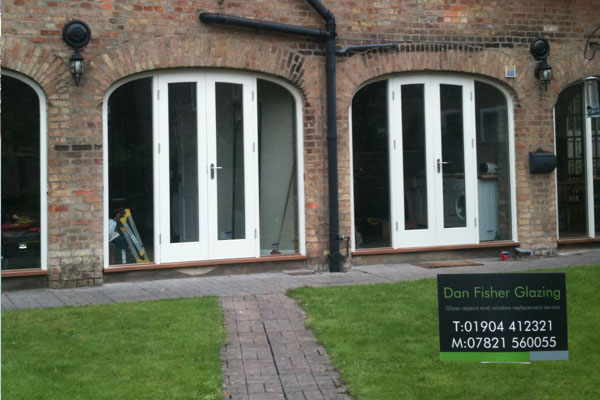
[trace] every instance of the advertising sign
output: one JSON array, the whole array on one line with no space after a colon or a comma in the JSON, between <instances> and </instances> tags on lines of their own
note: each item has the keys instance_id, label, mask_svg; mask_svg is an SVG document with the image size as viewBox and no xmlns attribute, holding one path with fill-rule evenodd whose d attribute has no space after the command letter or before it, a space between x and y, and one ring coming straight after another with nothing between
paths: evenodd
<instances>
[{"instance_id":1,"label":"advertising sign","mask_svg":"<svg viewBox=\"0 0 600 400\"><path fill-rule=\"evenodd\" d=\"M566 290L564 273L527 273L524 274L438 274L438 303L439 317L440 359L444 361L450 360L512 362L521 362L551 360L568 360Z\"/></svg>"}]
</instances>

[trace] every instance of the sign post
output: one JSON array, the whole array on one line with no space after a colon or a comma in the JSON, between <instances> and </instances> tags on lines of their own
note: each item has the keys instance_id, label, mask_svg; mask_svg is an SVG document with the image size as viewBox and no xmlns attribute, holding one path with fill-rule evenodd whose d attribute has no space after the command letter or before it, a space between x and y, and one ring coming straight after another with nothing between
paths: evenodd
<instances>
[{"instance_id":1,"label":"sign post","mask_svg":"<svg viewBox=\"0 0 600 400\"><path fill-rule=\"evenodd\" d=\"M526 362L548 360L568 360L567 319L565 273L528 273L525 274L438 274L438 296L440 351L440 360L447 361Z\"/></svg>"}]
</instances>

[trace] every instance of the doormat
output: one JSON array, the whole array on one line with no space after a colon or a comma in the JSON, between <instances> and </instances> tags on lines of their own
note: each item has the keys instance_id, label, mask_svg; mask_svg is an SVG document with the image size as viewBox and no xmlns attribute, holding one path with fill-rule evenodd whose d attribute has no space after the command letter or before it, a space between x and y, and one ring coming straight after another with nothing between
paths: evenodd
<instances>
[{"instance_id":1,"label":"doormat","mask_svg":"<svg viewBox=\"0 0 600 400\"><path fill-rule=\"evenodd\" d=\"M473 266L480 266L484 264L468 260L458 260L456 261L448 261L428 262L416 263L412 264L423 268L443 268L450 267Z\"/></svg>"}]
</instances>

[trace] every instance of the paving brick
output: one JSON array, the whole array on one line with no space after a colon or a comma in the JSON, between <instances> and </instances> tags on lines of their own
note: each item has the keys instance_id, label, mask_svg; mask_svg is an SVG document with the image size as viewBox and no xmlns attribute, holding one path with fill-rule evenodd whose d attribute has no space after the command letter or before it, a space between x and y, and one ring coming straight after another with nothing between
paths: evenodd
<instances>
[{"instance_id":1,"label":"paving brick","mask_svg":"<svg viewBox=\"0 0 600 400\"><path fill-rule=\"evenodd\" d=\"M284 394L282 393L263 393L265 394L260 394L254 395L250 394L249 399L252 400L276 400L285 399Z\"/></svg>"},{"instance_id":2,"label":"paving brick","mask_svg":"<svg viewBox=\"0 0 600 400\"><path fill-rule=\"evenodd\" d=\"M304 400L306 399L302 391L301 390L297 391L287 391L286 389L286 396L288 400Z\"/></svg>"},{"instance_id":3,"label":"paving brick","mask_svg":"<svg viewBox=\"0 0 600 400\"><path fill-rule=\"evenodd\" d=\"M307 391L303 391L303 393L306 399L309 400L325 400L325 398L322 393L318 390L305 390Z\"/></svg>"}]
</instances>

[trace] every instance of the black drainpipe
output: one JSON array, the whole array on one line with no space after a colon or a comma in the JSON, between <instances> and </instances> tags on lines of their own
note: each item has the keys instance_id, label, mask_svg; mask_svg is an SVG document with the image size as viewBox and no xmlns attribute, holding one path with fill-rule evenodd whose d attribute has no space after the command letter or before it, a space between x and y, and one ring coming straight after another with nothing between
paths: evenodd
<instances>
[{"instance_id":1,"label":"black drainpipe","mask_svg":"<svg viewBox=\"0 0 600 400\"><path fill-rule=\"evenodd\" d=\"M326 30L329 34L325 41L326 49L326 85L327 107L327 127L328 161L329 210L330 250L330 272L340 272L342 257L340 251L340 241L344 239L339 232L339 211L338 188L338 157L337 150L338 146L337 123L336 86L336 36L337 38L335 18L331 11L326 8L319 0L306 0L319 14L326 21Z\"/></svg>"},{"instance_id":2,"label":"black drainpipe","mask_svg":"<svg viewBox=\"0 0 600 400\"><path fill-rule=\"evenodd\" d=\"M341 266L340 240L344 238L339 233L338 169L337 162L337 126L336 97L336 28L335 19L331 11L326 8L320 0L306 0L326 22L326 32L319 29L307 28L292 25L261 21L214 13L201 13L199 17L201 22L239 26L243 27L317 38L325 41L326 49L326 75L327 97L327 131L328 153L328 173L329 199L330 251L329 257L330 263L330 272L340 272Z\"/></svg>"}]
</instances>

